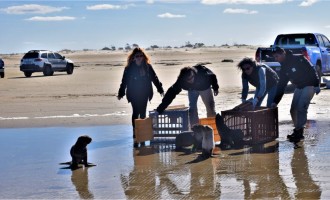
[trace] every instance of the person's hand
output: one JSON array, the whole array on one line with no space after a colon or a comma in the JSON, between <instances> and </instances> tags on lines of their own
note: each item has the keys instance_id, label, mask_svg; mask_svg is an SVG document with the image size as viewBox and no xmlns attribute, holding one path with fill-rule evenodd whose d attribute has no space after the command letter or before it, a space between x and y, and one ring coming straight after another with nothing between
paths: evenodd
<instances>
[{"instance_id":1,"label":"person's hand","mask_svg":"<svg viewBox=\"0 0 330 200\"><path fill-rule=\"evenodd\" d=\"M276 108L277 106L277 104L276 103L272 103L271 106L271 108Z\"/></svg>"},{"instance_id":2,"label":"person's hand","mask_svg":"<svg viewBox=\"0 0 330 200\"><path fill-rule=\"evenodd\" d=\"M118 101L119 100L123 98L121 96L117 96Z\"/></svg>"},{"instance_id":3,"label":"person's hand","mask_svg":"<svg viewBox=\"0 0 330 200\"><path fill-rule=\"evenodd\" d=\"M159 96L164 97L164 92L159 94L161 95Z\"/></svg>"},{"instance_id":4,"label":"person's hand","mask_svg":"<svg viewBox=\"0 0 330 200\"><path fill-rule=\"evenodd\" d=\"M318 86L319 87L314 87L314 91L317 96L320 92L320 87Z\"/></svg>"},{"instance_id":5,"label":"person's hand","mask_svg":"<svg viewBox=\"0 0 330 200\"><path fill-rule=\"evenodd\" d=\"M214 96L216 96L220 93L219 92L218 90L214 90Z\"/></svg>"}]
</instances>

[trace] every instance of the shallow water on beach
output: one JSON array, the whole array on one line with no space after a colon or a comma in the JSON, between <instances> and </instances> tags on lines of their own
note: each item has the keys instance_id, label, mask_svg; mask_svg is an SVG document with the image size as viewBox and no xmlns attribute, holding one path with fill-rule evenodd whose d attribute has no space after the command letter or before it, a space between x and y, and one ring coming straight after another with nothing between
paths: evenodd
<instances>
[{"instance_id":1,"label":"shallow water on beach","mask_svg":"<svg viewBox=\"0 0 330 200\"><path fill-rule=\"evenodd\" d=\"M291 123L280 122L280 136L276 141L262 145L240 149L222 151L216 148L218 155L208 159L201 159L198 153L182 152L175 152L173 144L148 144L144 147L133 149L132 133L131 126L127 125L83 127L20 128L8 129L0 129L0 156L2 161L0 167L0 199L17 198L41 199L61 198L72 199L76 198L139 199L220 199L267 198L330 199L330 139L329 122L323 121L310 121L305 132L305 140L295 145L286 140L286 135L290 133L292 129ZM73 171L60 163L70 161L69 150L79 136L84 134L88 135L94 139L88 147L89 162L96 163L96 167L82 168Z\"/></svg>"}]
</instances>

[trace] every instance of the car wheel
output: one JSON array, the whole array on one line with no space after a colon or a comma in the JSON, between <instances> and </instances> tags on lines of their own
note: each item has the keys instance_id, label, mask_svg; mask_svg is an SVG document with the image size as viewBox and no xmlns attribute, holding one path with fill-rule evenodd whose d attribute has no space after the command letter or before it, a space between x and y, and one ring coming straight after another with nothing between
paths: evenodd
<instances>
[{"instance_id":1,"label":"car wheel","mask_svg":"<svg viewBox=\"0 0 330 200\"><path fill-rule=\"evenodd\" d=\"M66 68L67 74L72 74L74 69L74 65L72 64L67 64L67 67Z\"/></svg>"},{"instance_id":2,"label":"car wheel","mask_svg":"<svg viewBox=\"0 0 330 200\"><path fill-rule=\"evenodd\" d=\"M25 77L31 77L32 73L33 72L24 72Z\"/></svg>"},{"instance_id":3,"label":"car wheel","mask_svg":"<svg viewBox=\"0 0 330 200\"><path fill-rule=\"evenodd\" d=\"M1 72L0 75L1 78L4 78L5 74L4 72Z\"/></svg>"},{"instance_id":4,"label":"car wheel","mask_svg":"<svg viewBox=\"0 0 330 200\"><path fill-rule=\"evenodd\" d=\"M321 65L320 63L317 63L315 68L318 76L319 78L319 83L321 83L322 74Z\"/></svg>"},{"instance_id":5,"label":"car wheel","mask_svg":"<svg viewBox=\"0 0 330 200\"><path fill-rule=\"evenodd\" d=\"M45 65L43 71L44 76L51 76L55 73L54 72L51 67L51 65Z\"/></svg>"}]
</instances>

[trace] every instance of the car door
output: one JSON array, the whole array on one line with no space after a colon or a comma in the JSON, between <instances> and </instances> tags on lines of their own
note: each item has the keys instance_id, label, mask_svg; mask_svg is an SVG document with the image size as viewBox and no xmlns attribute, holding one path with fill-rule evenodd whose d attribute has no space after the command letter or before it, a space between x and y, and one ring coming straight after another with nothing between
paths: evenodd
<instances>
[{"instance_id":1,"label":"car door","mask_svg":"<svg viewBox=\"0 0 330 200\"><path fill-rule=\"evenodd\" d=\"M66 67L66 60L62 57L64 56L62 56L58 53L54 53L56 60L57 64L57 68L60 69L65 69Z\"/></svg>"},{"instance_id":2,"label":"car door","mask_svg":"<svg viewBox=\"0 0 330 200\"><path fill-rule=\"evenodd\" d=\"M52 69L56 69L57 67L56 58L55 60L55 55L53 53L49 52L48 55L48 62L50 62L52 67Z\"/></svg>"},{"instance_id":3,"label":"car door","mask_svg":"<svg viewBox=\"0 0 330 200\"><path fill-rule=\"evenodd\" d=\"M325 50L325 54L327 58L326 69L327 72L330 72L330 42L328 38L326 36L322 35L322 37L325 49L324 52Z\"/></svg>"},{"instance_id":4,"label":"car door","mask_svg":"<svg viewBox=\"0 0 330 200\"><path fill-rule=\"evenodd\" d=\"M319 45L321 55L322 59L322 72L328 71L329 69L329 65L328 56L329 52L328 52L326 47L325 46L324 41L322 35L317 35L317 37Z\"/></svg>"}]
</instances>

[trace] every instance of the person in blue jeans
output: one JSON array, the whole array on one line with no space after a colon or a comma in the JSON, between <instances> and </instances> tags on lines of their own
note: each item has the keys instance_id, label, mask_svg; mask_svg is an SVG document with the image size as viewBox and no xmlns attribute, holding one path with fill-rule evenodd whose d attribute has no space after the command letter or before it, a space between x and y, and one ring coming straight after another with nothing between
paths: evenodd
<instances>
[{"instance_id":1,"label":"person in blue jeans","mask_svg":"<svg viewBox=\"0 0 330 200\"><path fill-rule=\"evenodd\" d=\"M216 116L214 96L217 96L219 92L219 87L216 76L211 70L206 67L198 64L191 67L186 67L182 68L176 82L168 89L163 99L161 104L156 108L157 112L161 114L171 103L175 97L183 90L188 90L189 108L189 119L191 128L194 124L199 124L199 120L198 113L197 102L200 95L205 105L207 113L207 117L214 117ZM213 88L213 93L211 92Z\"/></svg>"},{"instance_id":2,"label":"person in blue jeans","mask_svg":"<svg viewBox=\"0 0 330 200\"><path fill-rule=\"evenodd\" d=\"M311 101L315 94L319 94L320 91L319 78L315 69L311 62L302 54L295 55L290 51L286 51L282 48L276 46L273 50L273 55L276 61L281 64L281 69L279 73L279 81L277 90L272 107L276 107L279 103L283 97L286 86L289 81L294 84L296 88L294 92L290 110L290 112L294 127L293 133L286 137L292 142L298 142L305 137L303 135L307 117L308 109Z\"/></svg>"},{"instance_id":3,"label":"person in blue jeans","mask_svg":"<svg viewBox=\"0 0 330 200\"><path fill-rule=\"evenodd\" d=\"M238 69L242 71L242 94L241 96L242 102L245 102L247 98L249 90L249 83L256 88L253 100L252 101L253 107L260 106L262 102L266 95L268 95L267 102L267 107L271 107L276 93L277 85L279 78L276 72L265 64L259 64L251 58L244 58L237 65Z\"/></svg>"}]
</instances>

